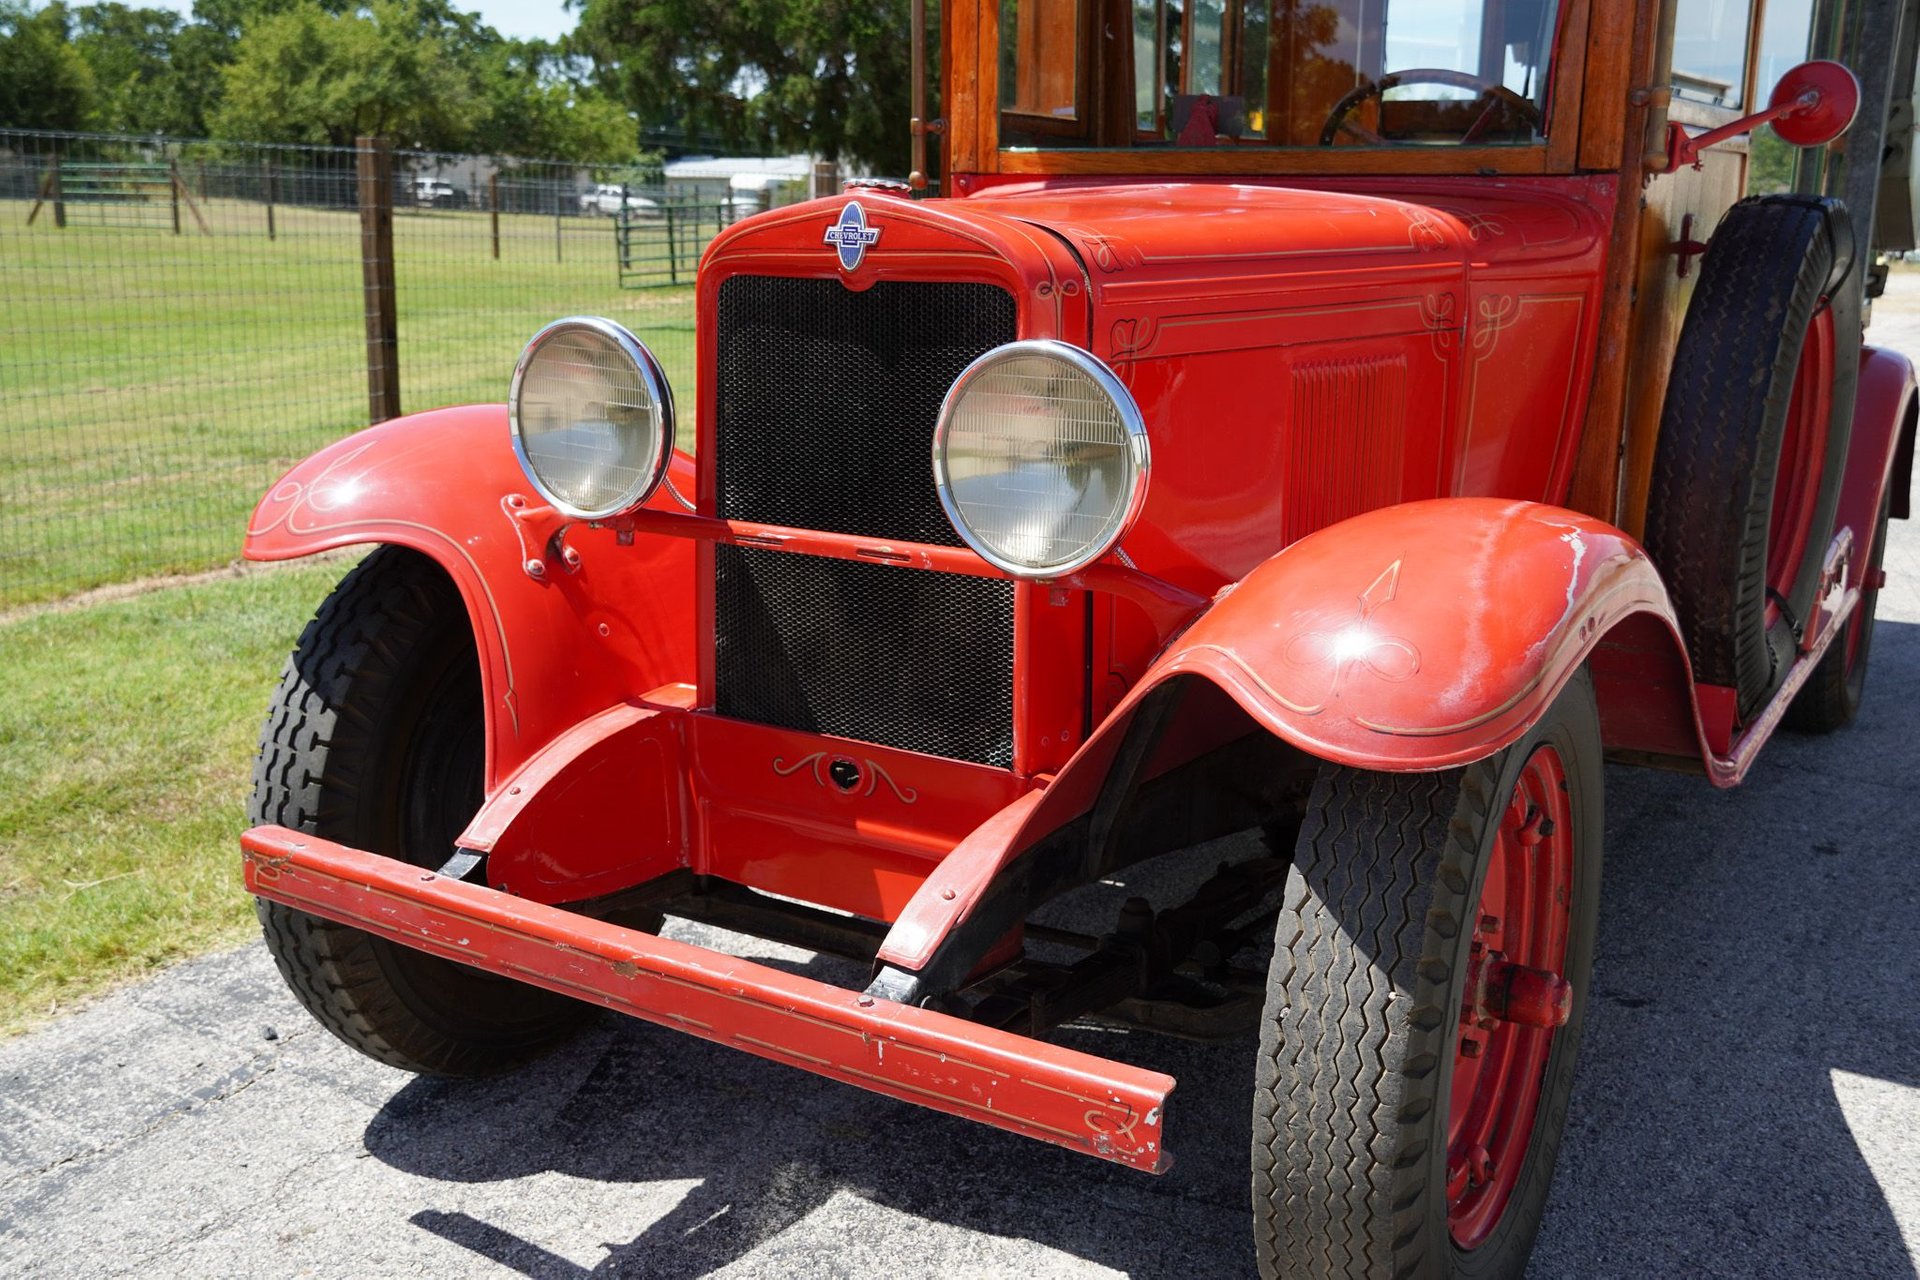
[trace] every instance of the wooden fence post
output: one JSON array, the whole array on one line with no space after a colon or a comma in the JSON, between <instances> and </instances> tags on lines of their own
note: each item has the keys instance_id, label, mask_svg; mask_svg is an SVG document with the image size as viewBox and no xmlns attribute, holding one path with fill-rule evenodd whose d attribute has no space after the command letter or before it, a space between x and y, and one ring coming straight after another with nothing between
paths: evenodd
<instances>
[{"instance_id":1,"label":"wooden fence post","mask_svg":"<svg viewBox=\"0 0 1920 1280\"><path fill-rule=\"evenodd\" d=\"M275 214L276 178L274 165L270 159L263 161L263 179L267 233L270 241L276 239Z\"/></svg>"},{"instance_id":2,"label":"wooden fence post","mask_svg":"<svg viewBox=\"0 0 1920 1280\"><path fill-rule=\"evenodd\" d=\"M361 136L357 141L358 200L361 220L361 247L370 423L378 423L401 415L400 399L392 209L393 199L391 153L386 140Z\"/></svg>"},{"instance_id":3,"label":"wooden fence post","mask_svg":"<svg viewBox=\"0 0 1920 1280\"><path fill-rule=\"evenodd\" d=\"M491 240L492 258L497 261L500 257L500 220L498 175L496 171L488 176L488 199L491 223Z\"/></svg>"},{"instance_id":4,"label":"wooden fence post","mask_svg":"<svg viewBox=\"0 0 1920 1280\"><path fill-rule=\"evenodd\" d=\"M174 234L181 234L180 206L183 200L203 234L212 235L210 227L181 178L176 161L170 161L170 185Z\"/></svg>"},{"instance_id":5,"label":"wooden fence post","mask_svg":"<svg viewBox=\"0 0 1920 1280\"><path fill-rule=\"evenodd\" d=\"M677 251L675 231L675 206L670 197L665 204L668 271L670 284L677 284Z\"/></svg>"},{"instance_id":6,"label":"wooden fence post","mask_svg":"<svg viewBox=\"0 0 1920 1280\"><path fill-rule=\"evenodd\" d=\"M65 207L60 185L60 153L56 150L52 153L49 167L43 178L38 195L26 219L26 226L32 226L41 208L51 200L53 208L53 219L56 229L64 229L66 224Z\"/></svg>"}]
</instances>

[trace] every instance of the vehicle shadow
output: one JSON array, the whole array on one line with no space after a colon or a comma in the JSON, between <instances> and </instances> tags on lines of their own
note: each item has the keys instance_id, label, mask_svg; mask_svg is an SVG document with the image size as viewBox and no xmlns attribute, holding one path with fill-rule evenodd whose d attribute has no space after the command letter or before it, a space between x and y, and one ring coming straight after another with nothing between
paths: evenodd
<instances>
[{"instance_id":1,"label":"vehicle shadow","mask_svg":"<svg viewBox=\"0 0 1920 1280\"><path fill-rule=\"evenodd\" d=\"M445 1182L497 1182L554 1171L597 1182L699 1181L664 1215L636 1230L609 1221L597 1225L614 1243L590 1271L478 1217L427 1210L413 1215L415 1225L529 1276L695 1276L709 1273L760 1249L843 1194L901 1214L1039 1244L1144 1278L1252 1275L1245 1205L1253 1038L1210 1047L1132 1033L1069 1029L1058 1042L1163 1070L1179 1078L1181 1145L1171 1174L1156 1178L845 1086L674 1032L609 1015L578 1041L515 1076L477 1084L416 1079L395 1094L368 1125L366 1150L394 1167ZM852 981L842 962L819 959L779 967L842 983ZM776 1270L820 1274L817 1259Z\"/></svg>"},{"instance_id":2,"label":"vehicle shadow","mask_svg":"<svg viewBox=\"0 0 1920 1280\"><path fill-rule=\"evenodd\" d=\"M1920 957L1914 852L1920 830L1905 784L1920 750L1904 715L1920 696L1920 626L1881 622L1862 721L1832 739L1781 735L1744 788L1718 793L1699 778L1609 769L1608 849L1599 954L1570 1126L1531 1273L1538 1275L1915 1275L1907 1244L1836 1092L1920 1087ZM388 1100L365 1132L367 1151L396 1168L447 1183L496 1183L554 1171L605 1184L698 1181L664 1216L592 1224L611 1245L590 1270L482 1218L424 1207L410 1219L421 1228L527 1276L700 1276L764 1249L773 1273L838 1273L852 1264L816 1240L789 1257L777 1238L847 1194L910 1217L1038 1245L1140 1277L1238 1276L1253 1273L1246 1212L1252 1038L1210 1047L1132 1033L1069 1029L1061 1042L1166 1071L1181 1081L1168 1115L1174 1170L1158 1179L839 1085L669 1031L609 1016L555 1056L510 1077L478 1084L414 1080ZM842 963L816 957L783 966L845 983Z\"/></svg>"}]
</instances>

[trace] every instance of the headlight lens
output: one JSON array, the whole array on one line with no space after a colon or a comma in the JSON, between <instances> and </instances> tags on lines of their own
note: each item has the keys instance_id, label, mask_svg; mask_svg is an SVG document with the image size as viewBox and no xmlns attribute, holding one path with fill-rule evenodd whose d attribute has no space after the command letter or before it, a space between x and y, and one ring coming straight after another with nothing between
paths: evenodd
<instances>
[{"instance_id":1,"label":"headlight lens","mask_svg":"<svg viewBox=\"0 0 1920 1280\"><path fill-rule=\"evenodd\" d=\"M671 393L656 358L630 332L609 320L575 316L546 325L527 345L515 368L508 404L515 452L536 490L557 509L576 519L602 519L644 503L663 475L675 432Z\"/></svg>"},{"instance_id":2,"label":"headlight lens","mask_svg":"<svg viewBox=\"0 0 1920 1280\"><path fill-rule=\"evenodd\" d=\"M960 375L946 397L934 438L933 467L939 496L958 533L980 556L1012 575L1031 578L1057 577L1079 570L1108 552L1127 531L1144 502L1150 458L1143 418L1129 393L1107 366L1083 350L1055 341L1022 341L1000 347L979 358Z\"/></svg>"}]
</instances>

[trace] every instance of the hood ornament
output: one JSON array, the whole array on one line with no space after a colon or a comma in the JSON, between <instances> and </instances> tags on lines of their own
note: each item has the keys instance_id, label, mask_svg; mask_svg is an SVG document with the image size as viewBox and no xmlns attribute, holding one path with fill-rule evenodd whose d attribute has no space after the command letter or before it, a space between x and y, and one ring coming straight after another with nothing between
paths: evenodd
<instances>
[{"instance_id":1,"label":"hood ornament","mask_svg":"<svg viewBox=\"0 0 1920 1280\"><path fill-rule=\"evenodd\" d=\"M881 235L881 228L868 226L863 206L857 200L850 202L844 207L836 221L826 228L823 243L836 248L841 267L848 272L856 270L863 260L867 247L876 243Z\"/></svg>"}]
</instances>

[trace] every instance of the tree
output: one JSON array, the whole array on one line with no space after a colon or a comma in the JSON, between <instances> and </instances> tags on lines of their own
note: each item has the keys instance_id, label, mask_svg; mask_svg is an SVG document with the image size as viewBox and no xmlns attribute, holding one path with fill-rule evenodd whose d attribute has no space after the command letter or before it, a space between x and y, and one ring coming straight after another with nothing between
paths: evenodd
<instances>
[{"instance_id":1,"label":"tree","mask_svg":"<svg viewBox=\"0 0 1920 1280\"><path fill-rule=\"evenodd\" d=\"M475 151L505 155L522 155L605 164L625 163L636 157L637 133L635 123L618 101L588 82L588 68L542 41L499 40L482 52L478 87L485 101L483 117L476 122L468 145Z\"/></svg>"},{"instance_id":2,"label":"tree","mask_svg":"<svg viewBox=\"0 0 1920 1280\"><path fill-rule=\"evenodd\" d=\"M904 173L908 165L908 0L606 0L579 0L582 16L571 47L593 59L600 83L646 121L673 120L685 133L713 135L743 149L805 151L830 159L849 159L885 172Z\"/></svg>"},{"instance_id":3,"label":"tree","mask_svg":"<svg viewBox=\"0 0 1920 1280\"><path fill-rule=\"evenodd\" d=\"M96 87L89 127L116 132L163 133L192 136L204 131L205 84L182 75L174 60L175 45L182 43L183 19L171 10L133 7L113 0L74 10L73 47L89 66Z\"/></svg>"},{"instance_id":4,"label":"tree","mask_svg":"<svg viewBox=\"0 0 1920 1280\"><path fill-rule=\"evenodd\" d=\"M70 43L70 18L65 6L57 2L36 13L17 0L0 0L0 126L52 130L76 130L85 127L94 101L94 81L87 64Z\"/></svg>"},{"instance_id":5,"label":"tree","mask_svg":"<svg viewBox=\"0 0 1920 1280\"><path fill-rule=\"evenodd\" d=\"M197 0L190 23L169 10L106 0L69 11L59 1L35 14L23 7L32 0L0 0L0 125L216 137L231 140L350 145L361 133L385 135L401 147L541 156L600 165L632 164L640 158L637 125L619 100L595 84L588 61L547 42L508 40L449 0Z\"/></svg>"},{"instance_id":6,"label":"tree","mask_svg":"<svg viewBox=\"0 0 1920 1280\"><path fill-rule=\"evenodd\" d=\"M214 137L350 146L357 135L383 135L404 146L438 150L459 149L483 103L476 88L470 48L481 29L476 19L438 0L375 0L362 12L332 14L313 0L296 0L287 9L247 23L232 64L224 70L224 99L210 120Z\"/></svg>"},{"instance_id":7,"label":"tree","mask_svg":"<svg viewBox=\"0 0 1920 1280\"><path fill-rule=\"evenodd\" d=\"M223 37L230 43L237 43L249 25L309 4L335 16L352 12L359 7L359 0L194 0L193 9L194 23Z\"/></svg>"}]
</instances>

